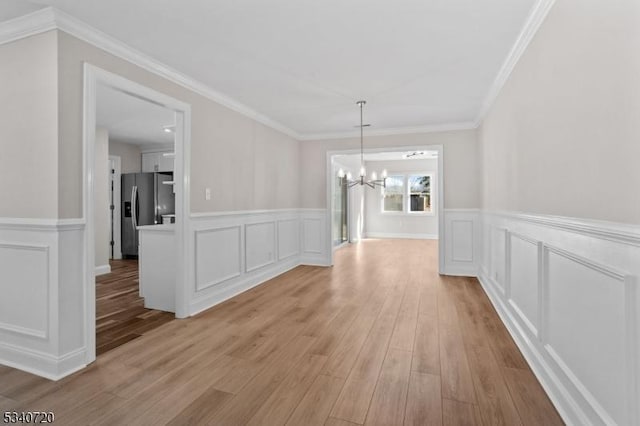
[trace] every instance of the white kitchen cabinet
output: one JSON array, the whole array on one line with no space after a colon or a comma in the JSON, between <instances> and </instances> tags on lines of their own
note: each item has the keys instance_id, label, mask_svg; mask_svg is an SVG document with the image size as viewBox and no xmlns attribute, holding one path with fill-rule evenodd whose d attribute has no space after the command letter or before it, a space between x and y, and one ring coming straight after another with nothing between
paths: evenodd
<instances>
[{"instance_id":1,"label":"white kitchen cabinet","mask_svg":"<svg viewBox=\"0 0 640 426\"><path fill-rule=\"evenodd\" d=\"M139 269L139 295L144 298L144 308L175 312L176 262L176 249L175 224L150 225L138 227L139 235L139 257L138 261Z\"/></svg>"},{"instance_id":2,"label":"white kitchen cabinet","mask_svg":"<svg viewBox=\"0 0 640 426\"><path fill-rule=\"evenodd\" d=\"M142 172L170 172L174 171L174 160L173 156L167 156L163 154L171 154L171 152L146 152L142 154Z\"/></svg>"}]
</instances>

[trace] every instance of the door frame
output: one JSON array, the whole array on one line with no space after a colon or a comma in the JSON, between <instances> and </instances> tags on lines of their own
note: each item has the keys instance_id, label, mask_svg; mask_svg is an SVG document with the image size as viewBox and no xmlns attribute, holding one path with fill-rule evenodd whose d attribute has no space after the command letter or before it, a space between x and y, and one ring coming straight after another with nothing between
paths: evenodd
<instances>
[{"instance_id":1,"label":"door frame","mask_svg":"<svg viewBox=\"0 0 640 426\"><path fill-rule=\"evenodd\" d=\"M191 105L86 62L83 65L84 76L83 84L83 214L85 225L83 242L84 264L83 282L84 296L84 328L86 355L85 361L88 364L96 360L96 324L95 261L94 185L94 176L97 87L100 84L175 111L175 167L174 174L176 198L176 222L175 226L176 238L176 278L175 299L176 317L183 318L188 316L188 278L186 241L190 215L190 156L191 134Z\"/></svg>"},{"instance_id":2,"label":"door frame","mask_svg":"<svg viewBox=\"0 0 640 426\"><path fill-rule=\"evenodd\" d=\"M445 255L446 251L445 242L444 195L444 150L442 145L421 145L417 146L393 146L389 147L364 149L364 153L419 151L423 150L428 151L436 151L438 154L437 187L437 204L436 209L438 217L438 265L439 273L443 275L445 268ZM328 224L325 231L328 243L326 249L328 256L329 265L332 266L334 262L334 256L332 244L333 228L332 211L333 213L333 165L335 156L359 154L361 149L350 149L346 150L335 150L327 151L326 156L326 200L328 212L327 220Z\"/></svg>"},{"instance_id":3,"label":"door frame","mask_svg":"<svg viewBox=\"0 0 640 426\"><path fill-rule=\"evenodd\" d=\"M114 162L113 185L113 201L114 205L113 216L113 239L114 243L113 250L113 259L117 260L122 259L121 240L121 164L121 156L109 155L108 159Z\"/></svg>"}]
</instances>

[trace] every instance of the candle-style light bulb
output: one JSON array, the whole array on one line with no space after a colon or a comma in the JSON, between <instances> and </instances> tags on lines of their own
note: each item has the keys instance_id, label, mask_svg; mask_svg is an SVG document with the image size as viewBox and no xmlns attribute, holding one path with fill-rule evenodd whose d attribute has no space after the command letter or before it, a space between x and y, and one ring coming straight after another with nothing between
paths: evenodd
<instances>
[{"instance_id":1,"label":"candle-style light bulb","mask_svg":"<svg viewBox=\"0 0 640 426\"><path fill-rule=\"evenodd\" d=\"M377 181L377 175L375 171L374 170L371 174L371 180L375 181L376 179Z\"/></svg>"},{"instance_id":2,"label":"candle-style light bulb","mask_svg":"<svg viewBox=\"0 0 640 426\"><path fill-rule=\"evenodd\" d=\"M366 171L364 166L362 166L360 170L360 176L362 177L366 176Z\"/></svg>"},{"instance_id":3,"label":"candle-style light bulb","mask_svg":"<svg viewBox=\"0 0 640 426\"><path fill-rule=\"evenodd\" d=\"M346 177L349 181L350 180L352 179L352 175L351 172L347 172Z\"/></svg>"},{"instance_id":4,"label":"candle-style light bulb","mask_svg":"<svg viewBox=\"0 0 640 426\"><path fill-rule=\"evenodd\" d=\"M345 177L345 173L343 169L341 167L338 172L338 176L339 178L343 178Z\"/></svg>"},{"instance_id":5,"label":"candle-style light bulb","mask_svg":"<svg viewBox=\"0 0 640 426\"><path fill-rule=\"evenodd\" d=\"M382 174L382 178L385 179L387 178L387 170L385 169L383 169Z\"/></svg>"}]
</instances>

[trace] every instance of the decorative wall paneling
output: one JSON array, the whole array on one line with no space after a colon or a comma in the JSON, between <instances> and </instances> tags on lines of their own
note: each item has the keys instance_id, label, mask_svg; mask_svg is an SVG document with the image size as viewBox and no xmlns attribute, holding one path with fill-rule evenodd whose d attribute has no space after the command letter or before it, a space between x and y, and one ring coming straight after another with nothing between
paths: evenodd
<instances>
[{"instance_id":1,"label":"decorative wall paneling","mask_svg":"<svg viewBox=\"0 0 640 426\"><path fill-rule=\"evenodd\" d=\"M640 422L638 387L640 366L639 354L640 328L638 313L640 302L637 286L640 273L640 228L635 226L531 215L486 212L482 214L483 253L480 269L480 280L488 295L536 374L565 420L573 424L607 424L630 425Z\"/></svg>"},{"instance_id":2,"label":"decorative wall paneling","mask_svg":"<svg viewBox=\"0 0 640 426\"><path fill-rule=\"evenodd\" d=\"M83 308L82 269L83 256L81 252L84 224L80 221L1 218L0 223L0 269L2 276L0 285L0 363L22 369L50 379L58 379L84 366Z\"/></svg>"},{"instance_id":3,"label":"decorative wall paneling","mask_svg":"<svg viewBox=\"0 0 640 426\"><path fill-rule=\"evenodd\" d=\"M326 210L305 210L293 209L192 215L191 227L193 263L191 267L194 286L190 296L190 314L199 312L301 264L314 265L329 265L324 238L326 222Z\"/></svg>"},{"instance_id":4,"label":"decorative wall paneling","mask_svg":"<svg viewBox=\"0 0 640 426\"><path fill-rule=\"evenodd\" d=\"M481 248L480 241L480 229L479 222L480 212L476 209L444 209L444 231L440 236L440 244L445 244L445 254L443 274L447 275L470 276L477 276Z\"/></svg>"}]
</instances>

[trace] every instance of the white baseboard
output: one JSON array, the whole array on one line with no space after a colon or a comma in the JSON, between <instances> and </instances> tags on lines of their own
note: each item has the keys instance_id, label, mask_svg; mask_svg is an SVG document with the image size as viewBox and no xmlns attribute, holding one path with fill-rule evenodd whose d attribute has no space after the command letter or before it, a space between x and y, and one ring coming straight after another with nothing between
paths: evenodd
<instances>
[{"instance_id":1,"label":"white baseboard","mask_svg":"<svg viewBox=\"0 0 640 426\"><path fill-rule=\"evenodd\" d=\"M451 265L445 265L445 269L440 274L450 276L473 277L478 277L478 268L472 265L471 266Z\"/></svg>"},{"instance_id":2,"label":"white baseboard","mask_svg":"<svg viewBox=\"0 0 640 426\"><path fill-rule=\"evenodd\" d=\"M98 276L107 274L111 272L111 268L110 265L107 264L107 265L96 266L95 271L95 276Z\"/></svg>"},{"instance_id":3,"label":"white baseboard","mask_svg":"<svg viewBox=\"0 0 640 426\"><path fill-rule=\"evenodd\" d=\"M220 290L209 292L204 296L194 299L191 304L190 315L195 315L225 301L253 288L300 265L297 257L288 261L281 262L258 273L248 275L242 280L231 285L221 286Z\"/></svg>"},{"instance_id":4,"label":"white baseboard","mask_svg":"<svg viewBox=\"0 0 640 426\"><path fill-rule=\"evenodd\" d=\"M640 275L640 226L513 212L482 212L480 222L482 246L479 273L479 280L494 307L566 424L585 425L616 424L623 425L640 424L640 408L637 402L640 382L640 337L640 294L637 289Z\"/></svg>"},{"instance_id":5,"label":"white baseboard","mask_svg":"<svg viewBox=\"0 0 640 426\"><path fill-rule=\"evenodd\" d=\"M565 422L569 424L590 424L586 418L578 414L580 410L551 368L545 360L543 356L528 337L526 333L511 314L495 290L496 284L491 284L492 280L480 272L478 279L481 285L506 328L531 368L538 380Z\"/></svg>"},{"instance_id":6,"label":"white baseboard","mask_svg":"<svg viewBox=\"0 0 640 426\"><path fill-rule=\"evenodd\" d=\"M301 255L299 259L299 265L316 266L320 266L327 267L331 265L329 265L325 256L321 255L313 256L315 255Z\"/></svg>"},{"instance_id":7,"label":"white baseboard","mask_svg":"<svg viewBox=\"0 0 640 426\"><path fill-rule=\"evenodd\" d=\"M396 233L374 232L366 232L364 238L372 238L376 239L379 238L386 239L384 238L395 239L423 239L438 240L438 234L414 233Z\"/></svg>"},{"instance_id":8,"label":"white baseboard","mask_svg":"<svg viewBox=\"0 0 640 426\"><path fill-rule=\"evenodd\" d=\"M59 380L85 367L85 352L84 348L76 350L62 356L58 357L45 353L0 342L0 364L25 371L55 381Z\"/></svg>"}]
</instances>

